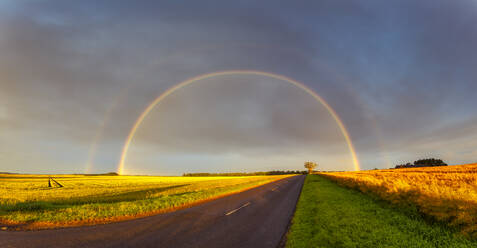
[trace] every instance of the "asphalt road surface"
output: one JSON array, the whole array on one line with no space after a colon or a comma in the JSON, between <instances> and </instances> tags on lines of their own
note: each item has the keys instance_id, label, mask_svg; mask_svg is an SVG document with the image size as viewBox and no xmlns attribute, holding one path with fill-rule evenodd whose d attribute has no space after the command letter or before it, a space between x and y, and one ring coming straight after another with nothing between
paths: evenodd
<instances>
[{"instance_id":1,"label":"asphalt road surface","mask_svg":"<svg viewBox=\"0 0 477 248\"><path fill-rule=\"evenodd\" d=\"M295 176L267 184L256 188L189 208L169 213L127 221L101 225L37 231L0 231L0 247L126 247L165 247L169 248L196 247L214 248L219 247L231 248L238 247L277 247L286 231L288 223L293 214L304 180L305 176Z\"/></svg>"}]
</instances>

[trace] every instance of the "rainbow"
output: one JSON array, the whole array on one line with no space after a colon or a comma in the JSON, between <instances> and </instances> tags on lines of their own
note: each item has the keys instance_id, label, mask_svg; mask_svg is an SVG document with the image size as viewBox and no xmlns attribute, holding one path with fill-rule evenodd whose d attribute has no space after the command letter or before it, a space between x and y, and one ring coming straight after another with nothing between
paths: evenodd
<instances>
[{"instance_id":1,"label":"rainbow","mask_svg":"<svg viewBox=\"0 0 477 248\"><path fill-rule=\"evenodd\" d=\"M94 160L98 150L99 143L103 138L104 134L104 130L105 130L113 115L114 110L118 107L119 103L126 97L129 90L132 86L129 86L121 90L120 94L116 96L113 100L111 105L107 109L104 117L97 130L94 136L88 152L88 156L87 161L85 167L85 174L91 173L94 166Z\"/></svg>"},{"instance_id":2,"label":"rainbow","mask_svg":"<svg viewBox=\"0 0 477 248\"><path fill-rule=\"evenodd\" d=\"M349 134L343 122L338 115L324 99L307 86L299 82L284 76L267 72L248 70L230 70L228 71L223 71L200 75L189 79L174 86L165 91L148 105L135 122L126 139L123 146L120 159L118 164L117 171L120 174L124 174L125 164L128 151L133 138L134 138L136 132L146 117L154 108L158 104L164 99L178 90L186 86L199 81L219 76L236 75L255 75L268 77L284 81L296 86L304 91L314 98L319 103L325 107L337 124L348 146L349 150L354 166L354 170L359 171L360 167L359 161L354 147Z\"/></svg>"}]
</instances>

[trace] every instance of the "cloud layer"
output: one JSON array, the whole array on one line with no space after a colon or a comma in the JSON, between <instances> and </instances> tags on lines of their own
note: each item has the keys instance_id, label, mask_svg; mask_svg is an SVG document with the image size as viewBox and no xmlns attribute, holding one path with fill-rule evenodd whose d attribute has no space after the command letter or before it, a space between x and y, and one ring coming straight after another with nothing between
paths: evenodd
<instances>
[{"instance_id":1,"label":"cloud layer","mask_svg":"<svg viewBox=\"0 0 477 248\"><path fill-rule=\"evenodd\" d=\"M355 143L363 168L384 168L391 164L426 156L439 156L451 163L475 162L477 128L474 123L477 112L477 5L472 1L399 1L383 3L376 1L308 1L278 5L272 1L225 3L218 1L179 3L112 1L84 1L72 3L61 1L37 1L31 2L5 1L0 7L0 171L57 172L83 172L90 157L92 144L96 147L93 172L114 170L125 138L135 120L147 104L169 87L188 78L210 72L237 69L261 70L284 75L302 82L320 94L341 116ZM350 169L349 158L344 141L328 113L300 91L284 83L260 77L224 77L185 88L169 98L154 111L138 132L130 158L137 172L163 173L162 165L171 165L167 172L171 174L194 170L222 171L236 169L282 168L301 169L301 160L311 157L328 169Z\"/></svg>"}]
</instances>

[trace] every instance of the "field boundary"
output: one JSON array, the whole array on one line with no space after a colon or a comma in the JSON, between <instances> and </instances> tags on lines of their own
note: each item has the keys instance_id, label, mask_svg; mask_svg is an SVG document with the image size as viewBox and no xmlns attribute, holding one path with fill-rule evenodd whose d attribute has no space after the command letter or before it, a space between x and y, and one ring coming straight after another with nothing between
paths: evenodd
<instances>
[{"instance_id":1,"label":"field boundary","mask_svg":"<svg viewBox=\"0 0 477 248\"><path fill-rule=\"evenodd\" d=\"M475 182L477 178L474 176L477 171L476 163L467 165L447 166L438 168L438 170L434 167L425 167L420 170L413 168L359 172L346 172L320 173L320 175L330 180L343 187L352 189L375 198L392 204L396 206L400 209L405 209L409 208L414 209L429 223L435 223L458 231L462 235L473 240L477 240L477 227L476 223L477 219L477 209L475 204ZM449 183L449 181L461 183L458 188Z\"/></svg>"},{"instance_id":2,"label":"field boundary","mask_svg":"<svg viewBox=\"0 0 477 248\"><path fill-rule=\"evenodd\" d=\"M196 206L225 197L233 195L263 186L267 184L286 179L294 176L286 176L288 177L279 178L263 183L227 193L218 195L205 199L188 203L175 207L168 208L132 215L118 216L106 218L102 218L91 220L60 222L47 222L43 221L35 222L21 222L9 221L0 219L0 226L2 227L1 231L32 231L50 229L55 229L96 225L107 224L149 217L160 214L168 213Z\"/></svg>"},{"instance_id":3,"label":"field boundary","mask_svg":"<svg viewBox=\"0 0 477 248\"><path fill-rule=\"evenodd\" d=\"M312 175L307 178L301 194L290 230L287 236L286 248L311 247L432 247L451 247L460 248L475 247L476 241L467 239L455 230L437 223L429 223L415 210L404 211L393 204L379 199L354 189L342 186L328 178L321 175Z\"/></svg>"}]
</instances>

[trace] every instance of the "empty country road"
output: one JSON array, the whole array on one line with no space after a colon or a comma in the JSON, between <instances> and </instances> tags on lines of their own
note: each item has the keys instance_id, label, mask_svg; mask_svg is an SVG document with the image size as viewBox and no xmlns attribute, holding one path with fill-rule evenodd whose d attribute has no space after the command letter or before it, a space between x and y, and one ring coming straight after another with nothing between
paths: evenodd
<instances>
[{"instance_id":1,"label":"empty country road","mask_svg":"<svg viewBox=\"0 0 477 248\"><path fill-rule=\"evenodd\" d=\"M175 248L188 247L204 247L208 248L221 247L231 248L236 247L277 247L286 231L289 222L291 218L303 184L305 176L294 176L277 181L233 195L222 198L189 208L173 212L127 221L101 225L37 231L0 231L0 247L171 247Z\"/></svg>"}]
</instances>

